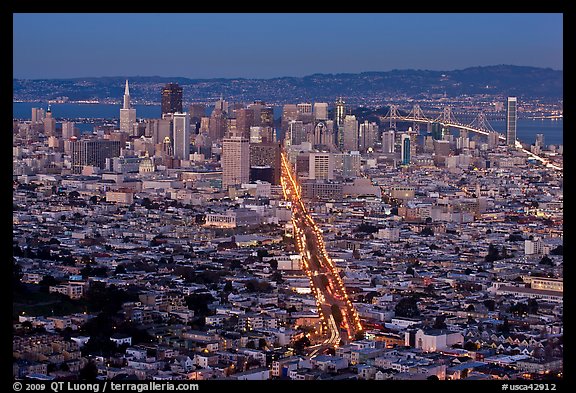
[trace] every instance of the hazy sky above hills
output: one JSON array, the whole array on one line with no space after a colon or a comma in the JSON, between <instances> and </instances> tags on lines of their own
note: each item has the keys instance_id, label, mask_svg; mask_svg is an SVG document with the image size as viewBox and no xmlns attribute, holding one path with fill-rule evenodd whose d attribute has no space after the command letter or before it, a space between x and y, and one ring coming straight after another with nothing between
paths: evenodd
<instances>
[{"instance_id":1,"label":"hazy sky above hills","mask_svg":"<svg viewBox=\"0 0 576 393\"><path fill-rule=\"evenodd\" d=\"M450 70L483 65L508 64L563 69L563 14L345 14L117 14L13 14L13 74L15 78L65 78L95 76L178 76L194 78L269 78L283 76L302 76L317 73L332 73L374 71L388 71L394 69Z\"/></svg>"}]
</instances>

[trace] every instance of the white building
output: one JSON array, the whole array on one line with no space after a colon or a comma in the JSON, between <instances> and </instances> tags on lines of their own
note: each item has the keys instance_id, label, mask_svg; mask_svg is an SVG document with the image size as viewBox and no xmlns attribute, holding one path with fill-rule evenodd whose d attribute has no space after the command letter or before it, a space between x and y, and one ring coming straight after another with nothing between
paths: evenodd
<instances>
[{"instance_id":1,"label":"white building","mask_svg":"<svg viewBox=\"0 0 576 393\"><path fill-rule=\"evenodd\" d=\"M124 95L123 106L120 110L120 131L132 134L133 124L136 123L136 110L133 108L131 108L129 88L128 84L128 80L126 80L125 91Z\"/></svg>"},{"instance_id":2,"label":"white building","mask_svg":"<svg viewBox=\"0 0 576 393\"><path fill-rule=\"evenodd\" d=\"M221 162L223 174L222 181L222 186L225 190L229 185L239 185L249 182L250 172L250 149L249 140L242 137L235 136L224 139L222 143L222 155Z\"/></svg>"},{"instance_id":3,"label":"white building","mask_svg":"<svg viewBox=\"0 0 576 393\"><path fill-rule=\"evenodd\" d=\"M309 179L328 180L334 180L334 161L333 156L329 153L310 153L309 164Z\"/></svg>"},{"instance_id":4,"label":"white building","mask_svg":"<svg viewBox=\"0 0 576 393\"><path fill-rule=\"evenodd\" d=\"M174 158L181 160L189 160L190 150L190 122L189 113L186 112L182 113L174 113L173 118L173 144Z\"/></svg>"}]
</instances>

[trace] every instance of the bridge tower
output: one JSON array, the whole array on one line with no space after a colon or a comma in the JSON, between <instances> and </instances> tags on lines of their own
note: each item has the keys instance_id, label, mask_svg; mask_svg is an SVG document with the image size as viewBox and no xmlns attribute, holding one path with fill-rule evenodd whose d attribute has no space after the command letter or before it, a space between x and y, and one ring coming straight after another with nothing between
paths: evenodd
<instances>
[{"instance_id":1,"label":"bridge tower","mask_svg":"<svg viewBox=\"0 0 576 393\"><path fill-rule=\"evenodd\" d=\"M421 108L418 104L415 104L412 109L412 110L408 115L409 118L413 118L414 120L412 129L418 134L420 133L420 121L415 121L418 120L428 120L425 116Z\"/></svg>"},{"instance_id":2,"label":"bridge tower","mask_svg":"<svg viewBox=\"0 0 576 393\"><path fill-rule=\"evenodd\" d=\"M400 117L398 111L398 106L393 104L391 106L390 104L390 109L388 113L390 122L389 125L390 128L396 129L396 120Z\"/></svg>"}]
</instances>

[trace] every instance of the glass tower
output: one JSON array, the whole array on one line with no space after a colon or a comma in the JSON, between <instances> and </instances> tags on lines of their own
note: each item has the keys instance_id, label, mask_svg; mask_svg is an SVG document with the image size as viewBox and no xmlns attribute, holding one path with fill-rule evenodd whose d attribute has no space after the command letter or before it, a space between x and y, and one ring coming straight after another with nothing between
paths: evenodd
<instances>
[{"instance_id":1,"label":"glass tower","mask_svg":"<svg viewBox=\"0 0 576 393\"><path fill-rule=\"evenodd\" d=\"M515 146L516 137L517 119L517 97L508 97L507 106L507 114L506 118L507 124L506 130L507 130L506 138L506 142L508 146Z\"/></svg>"}]
</instances>

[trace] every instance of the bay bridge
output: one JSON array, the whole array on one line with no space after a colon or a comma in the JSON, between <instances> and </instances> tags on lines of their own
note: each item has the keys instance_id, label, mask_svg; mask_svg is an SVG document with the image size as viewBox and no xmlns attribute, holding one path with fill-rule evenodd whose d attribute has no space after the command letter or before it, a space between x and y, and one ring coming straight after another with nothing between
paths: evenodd
<instances>
[{"instance_id":1,"label":"bay bridge","mask_svg":"<svg viewBox=\"0 0 576 393\"><path fill-rule=\"evenodd\" d=\"M412 131L419 132L421 124L426 124L429 131L433 123L439 124L444 127L453 128L487 136L493 133L498 134L498 140L506 141L506 136L499 132L494 130L490 124L484 112L480 111L471 123L467 124L459 121L454 115L450 106L445 106L440 114L434 113L429 117L425 115L419 104L415 104L412 108L406 115L401 115L398 105L390 105L389 110L386 115L379 117L384 125L388 121L390 128L396 129L396 122L404 122L413 123ZM524 148L521 142L515 139L515 147L524 152L531 158L539 161L547 167L557 170L563 171L563 167L557 165L552 163L546 158L539 156Z\"/></svg>"}]
</instances>

